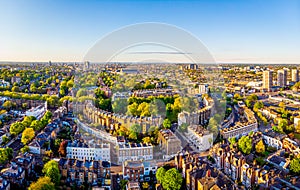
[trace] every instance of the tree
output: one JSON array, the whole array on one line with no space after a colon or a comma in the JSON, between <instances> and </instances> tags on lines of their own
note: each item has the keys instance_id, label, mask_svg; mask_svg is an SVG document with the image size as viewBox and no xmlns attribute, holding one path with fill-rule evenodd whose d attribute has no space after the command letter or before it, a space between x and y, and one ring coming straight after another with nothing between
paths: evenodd
<instances>
[{"instance_id":1,"label":"tree","mask_svg":"<svg viewBox=\"0 0 300 190\"><path fill-rule=\"evenodd\" d=\"M135 124L131 126L130 127L130 132L133 132L138 134L142 132L142 127L140 125L136 124Z\"/></svg>"},{"instance_id":2,"label":"tree","mask_svg":"<svg viewBox=\"0 0 300 190\"><path fill-rule=\"evenodd\" d=\"M188 127L188 124L184 123L180 125L179 128L180 132L186 132Z\"/></svg>"},{"instance_id":3,"label":"tree","mask_svg":"<svg viewBox=\"0 0 300 190\"><path fill-rule=\"evenodd\" d=\"M21 141L24 145L26 145L34 138L35 134L34 129L32 128L27 128L23 131Z\"/></svg>"},{"instance_id":4,"label":"tree","mask_svg":"<svg viewBox=\"0 0 300 190\"><path fill-rule=\"evenodd\" d=\"M67 85L68 88L72 88L74 85L74 81L73 80L69 80L66 85Z\"/></svg>"},{"instance_id":5,"label":"tree","mask_svg":"<svg viewBox=\"0 0 300 190\"><path fill-rule=\"evenodd\" d=\"M280 108L285 109L285 103L284 102L280 102L279 105Z\"/></svg>"},{"instance_id":6,"label":"tree","mask_svg":"<svg viewBox=\"0 0 300 190\"><path fill-rule=\"evenodd\" d=\"M58 151L61 156L65 157L66 155L66 149L68 142L69 141L65 140L64 141L60 143L59 150Z\"/></svg>"},{"instance_id":7,"label":"tree","mask_svg":"<svg viewBox=\"0 0 300 190\"><path fill-rule=\"evenodd\" d=\"M138 116L139 116L138 108L138 104L135 102L130 105L128 105L127 111L129 115Z\"/></svg>"},{"instance_id":8,"label":"tree","mask_svg":"<svg viewBox=\"0 0 300 190\"><path fill-rule=\"evenodd\" d=\"M127 110L127 108L128 104L126 99L119 99L119 98L115 100L112 105L113 112L116 113L121 114L119 113L126 114Z\"/></svg>"},{"instance_id":9,"label":"tree","mask_svg":"<svg viewBox=\"0 0 300 190\"><path fill-rule=\"evenodd\" d=\"M121 190L126 190L126 186L128 182L127 180L122 180L124 179L120 180L120 186Z\"/></svg>"},{"instance_id":10,"label":"tree","mask_svg":"<svg viewBox=\"0 0 300 190\"><path fill-rule=\"evenodd\" d=\"M260 109L264 107L264 106L263 102L259 101L258 101L254 104L253 109L256 113L259 109Z\"/></svg>"},{"instance_id":11,"label":"tree","mask_svg":"<svg viewBox=\"0 0 300 190\"><path fill-rule=\"evenodd\" d=\"M151 138L149 137L145 137L142 139L143 143L151 143Z\"/></svg>"},{"instance_id":12,"label":"tree","mask_svg":"<svg viewBox=\"0 0 300 190\"><path fill-rule=\"evenodd\" d=\"M261 140L256 144L255 148L257 153L261 154L261 153L265 152L265 144L264 146L263 140Z\"/></svg>"},{"instance_id":13,"label":"tree","mask_svg":"<svg viewBox=\"0 0 300 190\"><path fill-rule=\"evenodd\" d=\"M39 120L36 120L32 121L32 122L30 126L32 128L36 131L40 130L42 127L42 122Z\"/></svg>"},{"instance_id":14,"label":"tree","mask_svg":"<svg viewBox=\"0 0 300 190\"><path fill-rule=\"evenodd\" d=\"M12 89L12 92L20 92L20 88L17 86L13 86L15 87L12 87L11 91Z\"/></svg>"},{"instance_id":15,"label":"tree","mask_svg":"<svg viewBox=\"0 0 300 190\"><path fill-rule=\"evenodd\" d=\"M148 190L150 186L148 182L144 182L142 183L142 187L144 190Z\"/></svg>"},{"instance_id":16,"label":"tree","mask_svg":"<svg viewBox=\"0 0 300 190\"><path fill-rule=\"evenodd\" d=\"M55 186L53 182L52 183L50 177L44 176L45 177L40 177L36 182L32 182L30 185L29 190L55 190Z\"/></svg>"},{"instance_id":17,"label":"tree","mask_svg":"<svg viewBox=\"0 0 300 190\"><path fill-rule=\"evenodd\" d=\"M0 164L2 164L7 161L11 159L12 159L13 154L13 150L10 148L0 148Z\"/></svg>"},{"instance_id":18,"label":"tree","mask_svg":"<svg viewBox=\"0 0 300 190\"><path fill-rule=\"evenodd\" d=\"M162 167L158 168L158 169L156 173L156 179L161 183L162 183L166 172L165 168Z\"/></svg>"},{"instance_id":19,"label":"tree","mask_svg":"<svg viewBox=\"0 0 300 190\"><path fill-rule=\"evenodd\" d=\"M150 111L149 107L150 109L150 107L149 103L144 102L140 104L139 105L137 110L140 116L149 116L151 115Z\"/></svg>"},{"instance_id":20,"label":"tree","mask_svg":"<svg viewBox=\"0 0 300 190\"><path fill-rule=\"evenodd\" d=\"M9 110L11 109L13 105L12 101L8 100L4 102L2 106L3 106L4 109Z\"/></svg>"},{"instance_id":21,"label":"tree","mask_svg":"<svg viewBox=\"0 0 300 190\"><path fill-rule=\"evenodd\" d=\"M20 122L17 122L13 123L10 127L10 131L11 135L17 135L21 133L24 129L25 128L23 124Z\"/></svg>"},{"instance_id":22,"label":"tree","mask_svg":"<svg viewBox=\"0 0 300 190\"><path fill-rule=\"evenodd\" d=\"M163 180L162 185L164 189L169 190L180 190L181 188L182 183L183 179L181 174L179 173L177 169L173 168L171 169L170 169L166 172L164 177Z\"/></svg>"},{"instance_id":23,"label":"tree","mask_svg":"<svg viewBox=\"0 0 300 190\"><path fill-rule=\"evenodd\" d=\"M6 144L9 140L9 138L5 135L3 135L2 138L2 144Z\"/></svg>"},{"instance_id":24,"label":"tree","mask_svg":"<svg viewBox=\"0 0 300 190\"><path fill-rule=\"evenodd\" d=\"M248 136L242 136L238 141L238 148L245 154L250 154L250 153L252 149L252 139Z\"/></svg>"},{"instance_id":25,"label":"tree","mask_svg":"<svg viewBox=\"0 0 300 190\"><path fill-rule=\"evenodd\" d=\"M300 158L294 158L290 163L290 170L295 173L298 174L300 174Z\"/></svg>"},{"instance_id":26,"label":"tree","mask_svg":"<svg viewBox=\"0 0 300 190\"><path fill-rule=\"evenodd\" d=\"M228 138L228 140L230 143L230 147L233 148L233 146L236 142L236 138L234 137L230 138Z\"/></svg>"},{"instance_id":27,"label":"tree","mask_svg":"<svg viewBox=\"0 0 300 190\"><path fill-rule=\"evenodd\" d=\"M27 145L25 146L22 148L21 147L21 152L24 153L29 152L29 150L30 150L28 146Z\"/></svg>"},{"instance_id":28,"label":"tree","mask_svg":"<svg viewBox=\"0 0 300 190\"><path fill-rule=\"evenodd\" d=\"M58 167L58 163L56 161L52 160L48 161L44 166L42 172L46 175L44 176L48 176L55 185L59 185L60 179L60 172Z\"/></svg>"},{"instance_id":29,"label":"tree","mask_svg":"<svg viewBox=\"0 0 300 190\"><path fill-rule=\"evenodd\" d=\"M171 127L171 121L167 118L165 119L164 119L163 123L163 127L167 129L170 129Z\"/></svg>"}]
</instances>

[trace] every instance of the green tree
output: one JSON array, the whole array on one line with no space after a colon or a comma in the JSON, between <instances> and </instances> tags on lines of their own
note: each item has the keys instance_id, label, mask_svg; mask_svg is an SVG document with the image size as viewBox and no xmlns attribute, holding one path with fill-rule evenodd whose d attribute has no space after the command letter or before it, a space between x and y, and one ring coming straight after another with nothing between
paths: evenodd
<instances>
[{"instance_id":1,"label":"green tree","mask_svg":"<svg viewBox=\"0 0 300 190\"><path fill-rule=\"evenodd\" d=\"M135 102L130 105L128 105L128 110L127 108L128 111L126 112L130 115L137 116L139 116L138 108L138 104Z\"/></svg>"},{"instance_id":2,"label":"green tree","mask_svg":"<svg viewBox=\"0 0 300 190\"><path fill-rule=\"evenodd\" d=\"M300 174L300 158L294 158L290 163L290 170L295 173L298 174Z\"/></svg>"},{"instance_id":3,"label":"green tree","mask_svg":"<svg viewBox=\"0 0 300 190\"><path fill-rule=\"evenodd\" d=\"M258 101L254 104L253 109L256 113L259 109L260 109L264 107L264 106L263 102L259 101Z\"/></svg>"},{"instance_id":4,"label":"green tree","mask_svg":"<svg viewBox=\"0 0 300 190\"><path fill-rule=\"evenodd\" d=\"M161 167L157 169L159 170L156 171L156 178L161 184L163 182L166 171L165 168Z\"/></svg>"},{"instance_id":5,"label":"green tree","mask_svg":"<svg viewBox=\"0 0 300 190\"><path fill-rule=\"evenodd\" d=\"M6 144L9 140L9 138L5 135L3 135L2 138L2 144Z\"/></svg>"},{"instance_id":6,"label":"green tree","mask_svg":"<svg viewBox=\"0 0 300 190\"><path fill-rule=\"evenodd\" d=\"M177 169L173 168L171 169L170 169L166 172L164 177L163 180L162 185L164 189L169 190L180 190L181 188L182 183L183 179L181 174L179 173Z\"/></svg>"},{"instance_id":7,"label":"green tree","mask_svg":"<svg viewBox=\"0 0 300 190\"><path fill-rule=\"evenodd\" d=\"M252 139L248 136L242 136L238 141L238 148L245 154L250 154L250 153L252 149Z\"/></svg>"},{"instance_id":8,"label":"green tree","mask_svg":"<svg viewBox=\"0 0 300 190\"><path fill-rule=\"evenodd\" d=\"M233 146L237 141L236 142L236 137L230 137L232 138L228 138L228 140L230 143L230 147L233 148Z\"/></svg>"},{"instance_id":9,"label":"green tree","mask_svg":"<svg viewBox=\"0 0 300 190\"><path fill-rule=\"evenodd\" d=\"M171 121L167 118L165 119L164 119L163 123L163 127L167 129L170 129L171 127Z\"/></svg>"},{"instance_id":10,"label":"green tree","mask_svg":"<svg viewBox=\"0 0 300 190\"><path fill-rule=\"evenodd\" d=\"M60 179L60 172L58 167L58 163L56 161L52 160L48 161L44 166L42 172L46 175L44 176L48 176L55 185L59 185Z\"/></svg>"},{"instance_id":11,"label":"green tree","mask_svg":"<svg viewBox=\"0 0 300 190\"><path fill-rule=\"evenodd\" d=\"M24 153L29 152L29 147L27 145L25 146L22 148L21 147L21 152Z\"/></svg>"},{"instance_id":12,"label":"green tree","mask_svg":"<svg viewBox=\"0 0 300 190\"><path fill-rule=\"evenodd\" d=\"M148 182L144 182L142 183L142 187L144 190L148 190L150 186Z\"/></svg>"},{"instance_id":13,"label":"green tree","mask_svg":"<svg viewBox=\"0 0 300 190\"><path fill-rule=\"evenodd\" d=\"M142 139L143 143L151 143L151 138L149 137L145 137Z\"/></svg>"},{"instance_id":14,"label":"green tree","mask_svg":"<svg viewBox=\"0 0 300 190\"><path fill-rule=\"evenodd\" d=\"M35 134L34 129L32 128L27 128L23 131L21 141L24 145L26 145L34 138Z\"/></svg>"},{"instance_id":15,"label":"green tree","mask_svg":"<svg viewBox=\"0 0 300 190\"><path fill-rule=\"evenodd\" d=\"M17 122L13 123L10 127L10 131L11 135L17 135L21 133L25 128L23 124L20 122Z\"/></svg>"},{"instance_id":16,"label":"green tree","mask_svg":"<svg viewBox=\"0 0 300 190\"><path fill-rule=\"evenodd\" d=\"M67 85L68 88L72 88L74 85L74 81L73 80L69 80L66 85Z\"/></svg>"},{"instance_id":17,"label":"green tree","mask_svg":"<svg viewBox=\"0 0 300 190\"><path fill-rule=\"evenodd\" d=\"M256 144L255 148L257 153L261 154L261 153L265 152L265 144L264 146L263 140L261 140Z\"/></svg>"},{"instance_id":18,"label":"green tree","mask_svg":"<svg viewBox=\"0 0 300 190\"><path fill-rule=\"evenodd\" d=\"M184 123L179 126L179 130L182 132L186 132L188 127L188 124Z\"/></svg>"},{"instance_id":19,"label":"green tree","mask_svg":"<svg viewBox=\"0 0 300 190\"><path fill-rule=\"evenodd\" d=\"M128 182L127 180L122 180L124 179L120 180L120 186L121 190L126 190L126 186Z\"/></svg>"},{"instance_id":20,"label":"green tree","mask_svg":"<svg viewBox=\"0 0 300 190\"><path fill-rule=\"evenodd\" d=\"M119 113L125 114L127 111L128 104L126 99L117 99L113 102L112 106L113 112L116 113L121 114Z\"/></svg>"},{"instance_id":21,"label":"green tree","mask_svg":"<svg viewBox=\"0 0 300 190\"><path fill-rule=\"evenodd\" d=\"M12 89L12 92L20 92L20 88L17 86L13 86L15 87L12 87L11 91Z\"/></svg>"},{"instance_id":22,"label":"green tree","mask_svg":"<svg viewBox=\"0 0 300 190\"><path fill-rule=\"evenodd\" d=\"M13 105L12 101L8 100L4 102L3 105L2 105L4 109L9 110L13 107Z\"/></svg>"},{"instance_id":23,"label":"green tree","mask_svg":"<svg viewBox=\"0 0 300 190\"><path fill-rule=\"evenodd\" d=\"M0 148L0 164L2 164L11 159L12 159L13 154L13 150L10 148Z\"/></svg>"},{"instance_id":24,"label":"green tree","mask_svg":"<svg viewBox=\"0 0 300 190\"><path fill-rule=\"evenodd\" d=\"M55 190L55 186L53 182L52 183L50 177L46 176L43 177L40 177L36 182L32 182L30 185L29 190Z\"/></svg>"},{"instance_id":25,"label":"green tree","mask_svg":"<svg viewBox=\"0 0 300 190\"><path fill-rule=\"evenodd\" d=\"M42 127L42 122L39 120L36 120L32 121L32 122L30 126L32 128L36 131L40 130Z\"/></svg>"}]
</instances>

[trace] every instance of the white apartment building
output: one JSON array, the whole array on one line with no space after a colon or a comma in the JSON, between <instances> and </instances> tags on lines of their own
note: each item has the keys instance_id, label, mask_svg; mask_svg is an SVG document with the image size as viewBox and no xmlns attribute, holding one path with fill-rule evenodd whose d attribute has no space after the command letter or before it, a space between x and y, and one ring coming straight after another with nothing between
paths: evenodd
<instances>
[{"instance_id":1,"label":"white apartment building","mask_svg":"<svg viewBox=\"0 0 300 190\"><path fill-rule=\"evenodd\" d=\"M198 151L205 151L210 148L212 147L213 143L213 133L212 133L205 129L201 126L196 125L192 125L188 127L188 131L186 134L187 139L191 145L192 144Z\"/></svg>"},{"instance_id":2,"label":"white apartment building","mask_svg":"<svg viewBox=\"0 0 300 190\"><path fill-rule=\"evenodd\" d=\"M295 82L299 82L299 71L296 69L292 69L291 73L292 77L292 81Z\"/></svg>"},{"instance_id":3,"label":"white apartment building","mask_svg":"<svg viewBox=\"0 0 300 190\"><path fill-rule=\"evenodd\" d=\"M46 109L44 105L39 105L41 106L34 107L26 111L25 114L27 116L33 116L37 119L39 119L43 116L46 111Z\"/></svg>"},{"instance_id":4,"label":"white apartment building","mask_svg":"<svg viewBox=\"0 0 300 190\"><path fill-rule=\"evenodd\" d=\"M0 81L0 87L4 87L3 88L11 86L10 85L10 83L2 79Z\"/></svg>"},{"instance_id":5,"label":"white apartment building","mask_svg":"<svg viewBox=\"0 0 300 190\"><path fill-rule=\"evenodd\" d=\"M263 73L263 88L268 90L269 92L272 87L273 85L273 76L272 78L273 71L269 70L265 70Z\"/></svg>"},{"instance_id":6,"label":"white apartment building","mask_svg":"<svg viewBox=\"0 0 300 190\"><path fill-rule=\"evenodd\" d=\"M277 73L277 85L281 87L283 87L287 85L287 70L285 69L280 69L282 70L278 70Z\"/></svg>"},{"instance_id":7,"label":"white apartment building","mask_svg":"<svg viewBox=\"0 0 300 190\"><path fill-rule=\"evenodd\" d=\"M262 136L265 143L269 146L276 148L277 150L282 149L283 144L282 143L282 139L283 139L287 136L284 134L279 134L275 132L272 130L268 130L262 133L264 134Z\"/></svg>"},{"instance_id":8,"label":"white apartment building","mask_svg":"<svg viewBox=\"0 0 300 190\"><path fill-rule=\"evenodd\" d=\"M72 159L84 160L95 161L110 161L110 145L108 144L102 144L92 147L90 147L86 144L76 140L72 143L73 142L68 143L66 150L67 152L67 158Z\"/></svg>"},{"instance_id":9,"label":"white apartment building","mask_svg":"<svg viewBox=\"0 0 300 190\"><path fill-rule=\"evenodd\" d=\"M116 147L117 155L119 164L123 163L124 161L128 161L147 160L152 160L153 158L153 146L152 144L142 143L128 143L122 144L124 143L119 143Z\"/></svg>"}]
</instances>

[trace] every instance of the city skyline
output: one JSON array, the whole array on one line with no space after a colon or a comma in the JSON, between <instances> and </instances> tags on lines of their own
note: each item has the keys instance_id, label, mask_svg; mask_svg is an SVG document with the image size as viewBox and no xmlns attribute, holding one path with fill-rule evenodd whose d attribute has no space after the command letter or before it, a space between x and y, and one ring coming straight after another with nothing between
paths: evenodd
<instances>
[{"instance_id":1,"label":"city skyline","mask_svg":"<svg viewBox=\"0 0 300 190\"><path fill-rule=\"evenodd\" d=\"M193 1L189 2L177 1L173 3L168 1L160 2L148 1L144 2L126 1L100 2L92 1L88 3L67 1L61 2L39 1L2 1L0 23L6 28L0 31L1 46L0 61L4 62L8 61L43 62L81 62L87 51L100 39L111 32L125 26L137 23L153 22L164 23L176 26L190 32L204 44L218 63L299 63L300 59L298 53L300 42L299 32L300 28L300 1L274 1L270 2L250 1L245 2L231 1ZM156 49L151 49L150 52L160 52ZM139 52L133 55L138 58ZM171 52L168 56L175 56ZM155 58L156 54L150 54ZM126 59L118 61L130 61Z\"/></svg>"}]
</instances>

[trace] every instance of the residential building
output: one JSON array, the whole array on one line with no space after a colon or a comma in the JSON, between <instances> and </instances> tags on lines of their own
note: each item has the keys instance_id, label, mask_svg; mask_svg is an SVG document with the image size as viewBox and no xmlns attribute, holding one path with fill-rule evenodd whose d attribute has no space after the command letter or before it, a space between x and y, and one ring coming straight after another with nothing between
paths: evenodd
<instances>
[{"instance_id":1,"label":"residential building","mask_svg":"<svg viewBox=\"0 0 300 190\"><path fill-rule=\"evenodd\" d=\"M10 167L8 168L3 169L0 174L1 178L5 179L5 180L9 181L10 185L11 190L12 189L16 188L20 188L24 186L25 178L25 170L21 167L16 164L17 163L12 162Z\"/></svg>"},{"instance_id":2,"label":"residential building","mask_svg":"<svg viewBox=\"0 0 300 190\"><path fill-rule=\"evenodd\" d=\"M156 161L146 161L139 160L135 161L126 161L122 164L123 168L123 178L128 180L137 182L150 181L151 176L155 176L156 172L158 167Z\"/></svg>"},{"instance_id":3,"label":"residential building","mask_svg":"<svg viewBox=\"0 0 300 190\"><path fill-rule=\"evenodd\" d=\"M110 161L110 145L108 144L101 144L94 142L89 142L90 146L87 144L78 140L74 140L73 142L70 141L67 146L66 149L67 154L67 158L72 159L84 160L95 161Z\"/></svg>"},{"instance_id":4,"label":"residential building","mask_svg":"<svg viewBox=\"0 0 300 190\"><path fill-rule=\"evenodd\" d=\"M126 190L141 190L139 182L133 182L129 181L126 185Z\"/></svg>"},{"instance_id":5,"label":"residential building","mask_svg":"<svg viewBox=\"0 0 300 190\"><path fill-rule=\"evenodd\" d=\"M0 178L0 190L10 190L10 182L9 181L4 179L1 177Z\"/></svg>"},{"instance_id":6,"label":"residential building","mask_svg":"<svg viewBox=\"0 0 300 190\"><path fill-rule=\"evenodd\" d=\"M186 187L187 190L208 190L229 189L235 189L234 185L228 177L223 175L219 170L212 165L208 163L202 159L196 154L194 155L187 153L180 152L180 153L175 156L175 164L177 168L178 169L182 171L182 175L185 179Z\"/></svg>"},{"instance_id":7,"label":"residential building","mask_svg":"<svg viewBox=\"0 0 300 190\"><path fill-rule=\"evenodd\" d=\"M278 70L277 73L277 85L281 87L285 87L287 84L287 70L285 69L280 69L282 70Z\"/></svg>"},{"instance_id":8,"label":"residential building","mask_svg":"<svg viewBox=\"0 0 300 190\"><path fill-rule=\"evenodd\" d=\"M25 176L28 177L29 177L32 172L33 170L34 172L35 160L35 156L33 154L27 153L23 153L25 154L21 154L14 159L14 160L17 165L22 167L25 171Z\"/></svg>"},{"instance_id":9,"label":"residential building","mask_svg":"<svg viewBox=\"0 0 300 190\"><path fill-rule=\"evenodd\" d=\"M125 161L123 164L123 179L129 180L130 181L134 181L139 182L137 181L143 180L144 176L144 166L142 161Z\"/></svg>"},{"instance_id":10,"label":"residential building","mask_svg":"<svg viewBox=\"0 0 300 190\"><path fill-rule=\"evenodd\" d=\"M178 126L181 126L182 124L193 125L203 125L208 122L208 121L213 113L214 103L214 101L210 98L208 98L204 97L203 100L204 107L203 107L196 111L191 113L186 111L183 111L178 114Z\"/></svg>"},{"instance_id":11,"label":"residential building","mask_svg":"<svg viewBox=\"0 0 300 190\"><path fill-rule=\"evenodd\" d=\"M207 94L209 90L209 89L207 84L200 84L199 87L199 94Z\"/></svg>"},{"instance_id":12,"label":"residential building","mask_svg":"<svg viewBox=\"0 0 300 190\"><path fill-rule=\"evenodd\" d=\"M160 88L158 89L149 89L135 90L132 95L134 97L141 97L146 98L150 96L156 96L154 97L161 96L173 96L177 94L179 94L172 89L168 88Z\"/></svg>"},{"instance_id":13,"label":"residential building","mask_svg":"<svg viewBox=\"0 0 300 190\"><path fill-rule=\"evenodd\" d=\"M268 173L265 169L258 166L255 161L251 161L251 155L247 156L242 155L241 152L236 152L236 148L230 149L229 144L223 143L217 143L210 151L210 153L216 162L216 167L224 171L224 173L234 181L240 181L247 189L251 189L254 183L255 184L259 185L265 189L269 186L269 177Z\"/></svg>"},{"instance_id":14,"label":"residential building","mask_svg":"<svg viewBox=\"0 0 300 190\"><path fill-rule=\"evenodd\" d=\"M2 79L0 81L0 87L5 88L10 86L10 83Z\"/></svg>"},{"instance_id":15,"label":"residential building","mask_svg":"<svg viewBox=\"0 0 300 190\"><path fill-rule=\"evenodd\" d=\"M166 158L171 157L178 153L181 149L181 142L176 136L170 129L163 129L159 131L158 137L158 141L162 151L163 157Z\"/></svg>"},{"instance_id":16,"label":"residential building","mask_svg":"<svg viewBox=\"0 0 300 190\"><path fill-rule=\"evenodd\" d=\"M75 184L80 186L81 185L86 182L94 187L99 185L100 183L100 186L106 189L111 189L111 166L110 162L104 161L93 161L73 159L61 158L58 163L61 173L62 177L66 178L66 183L70 186L74 185Z\"/></svg>"},{"instance_id":17,"label":"residential building","mask_svg":"<svg viewBox=\"0 0 300 190\"><path fill-rule=\"evenodd\" d=\"M117 156L118 160L118 163L121 164L125 161L129 160L133 161L140 160L152 160L153 158L153 147L151 144L145 143L118 143L116 147Z\"/></svg>"},{"instance_id":18,"label":"residential building","mask_svg":"<svg viewBox=\"0 0 300 190\"><path fill-rule=\"evenodd\" d=\"M263 73L263 88L268 90L269 91L270 91L273 85L273 78L272 74L273 76L273 71L269 70L265 70Z\"/></svg>"},{"instance_id":19,"label":"residential building","mask_svg":"<svg viewBox=\"0 0 300 190\"><path fill-rule=\"evenodd\" d=\"M299 82L299 70L297 69L292 69L291 73L292 77L291 77L293 82Z\"/></svg>"},{"instance_id":20,"label":"residential building","mask_svg":"<svg viewBox=\"0 0 300 190\"><path fill-rule=\"evenodd\" d=\"M112 102L118 99L126 99L126 100L130 97L131 93L132 92L117 92L113 94L112 97Z\"/></svg>"},{"instance_id":21,"label":"residential building","mask_svg":"<svg viewBox=\"0 0 300 190\"><path fill-rule=\"evenodd\" d=\"M265 143L269 146L271 146L277 149L277 150L282 149L283 146L282 141L286 136L287 138L287 135L274 132L274 131L270 129L265 131L264 131L262 136Z\"/></svg>"},{"instance_id":22,"label":"residential building","mask_svg":"<svg viewBox=\"0 0 300 190\"><path fill-rule=\"evenodd\" d=\"M39 120L44 114L46 111L46 107L43 105L39 105L41 106L34 107L29 110L28 109L25 113L26 116L33 116L37 119Z\"/></svg>"},{"instance_id":23,"label":"residential building","mask_svg":"<svg viewBox=\"0 0 300 190\"><path fill-rule=\"evenodd\" d=\"M136 124L141 126L142 128L142 133L146 133L152 125L153 126L159 126L163 122L163 118L160 116L145 117L141 117L127 116L127 115L108 112L97 108L89 101L84 106L83 114L85 114L88 119L93 123L97 123L102 125L109 129L114 129L119 127L122 125L129 129L131 126Z\"/></svg>"},{"instance_id":24,"label":"residential building","mask_svg":"<svg viewBox=\"0 0 300 190\"><path fill-rule=\"evenodd\" d=\"M294 126L297 130L297 126L300 125L299 120L300 122L300 117L298 116L299 117L294 117Z\"/></svg>"},{"instance_id":25,"label":"residential building","mask_svg":"<svg viewBox=\"0 0 300 190\"><path fill-rule=\"evenodd\" d=\"M16 83L20 83L21 82L21 78L16 76L13 76L11 79L11 84L14 84L16 81Z\"/></svg>"},{"instance_id":26,"label":"residential building","mask_svg":"<svg viewBox=\"0 0 300 190\"><path fill-rule=\"evenodd\" d=\"M238 112L239 111L241 115L239 116L244 119L243 120L236 122L233 127L222 128L220 129L220 133L223 137L224 138L238 137L243 135L247 135L249 132L254 131L254 132L258 130L258 123L253 112L249 109L244 106L239 106Z\"/></svg>"},{"instance_id":27,"label":"residential building","mask_svg":"<svg viewBox=\"0 0 300 190\"><path fill-rule=\"evenodd\" d=\"M192 125L187 127L187 133L185 133L185 135L189 143L193 146L199 151L205 151L211 147L212 147L213 141L213 133L212 133L205 129L201 126L197 125Z\"/></svg>"}]
</instances>

